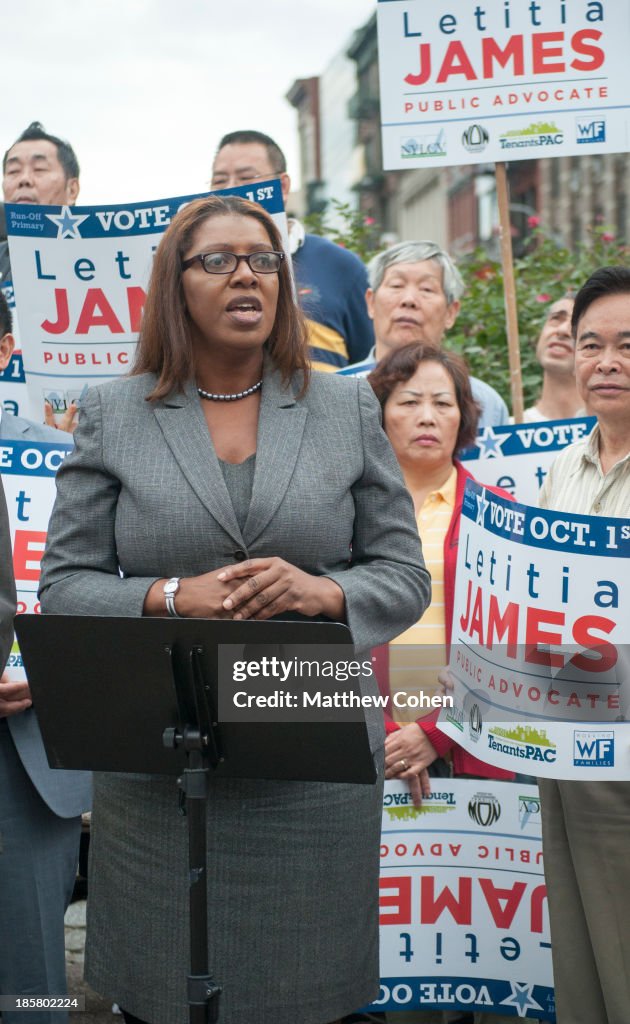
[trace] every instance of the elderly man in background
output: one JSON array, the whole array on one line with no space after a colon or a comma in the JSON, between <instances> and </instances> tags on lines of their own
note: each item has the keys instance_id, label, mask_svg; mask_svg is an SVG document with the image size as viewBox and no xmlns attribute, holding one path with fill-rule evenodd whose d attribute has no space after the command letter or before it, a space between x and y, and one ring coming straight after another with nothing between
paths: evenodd
<instances>
[{"instance_id":1,"label":"elderly man in background","mask_svg":"<svg viewBox=\"0 0 630 1024\"><path fill-rule=\"evenodd\" d=\"M290 249L297 286L298 300L307 320L311 358L316 369L333 371L366 356L375 339L363 298L367 284L366 268L355 254L322 237L306 233L302 224L294 217L288 217L288 224ZM285 207L289 198L290 184L284 154L272 138L257 131L243 130L230 133L221 139L213 164L211 183L212 189L225 189L273 178L280 178Z\"/></svg>"},{"instance_id":2,"label":"elderly man in background","mask_svg":"<svg viewBox=\"0 0 630 1024\"><path fill-rule=\"evenodd\" d=\"M536 358L543 371L543 377L541 394L535 405L525 409L523 418L525 422L571 418L583 414L584 404L578 393L575 376L575 348L571 330L571 319L574 302L573 297L565 296L550 305L536 345Z\"/></svg>"},{"instance_id":3,"label":"elderly man in background","mask_svg":"<svg viewBox=\"0 0 630 1024\"><path fill-rule=\"evenodd\" d=\"M376 342L368 357L339 371L343 375L368 375L386 354L411 342L421 342L441 346L449 329L455 324L460 308L460 299L464 290L463 280L449 255L432 241L407 241L395 245L374 257L368 265L369 286L366 295L368 313L373 322ZM482 409L478 428L508 423L508 411L504 401L492 387L475 377L470 377L473 396Z\"/></svg>"},{"instance_id":4,"label":"elderly man in background","mask_svg":"<svg viewBox=\"0 0 630 1024\"><path fill-rule=\"evenodd\" d=\"M588 781L540 779L539 784L542 804L543 846L549 904L558 1024L627 1024L630 1017L630 781ZM594 273L576 295L571 327L575 342L575 372L580 399L598 419L591 436L564 449L556 459L543 485L540 504L543 508L580 514L630 518L630 268L605 266Z\"/></svg>"}]
</instances>

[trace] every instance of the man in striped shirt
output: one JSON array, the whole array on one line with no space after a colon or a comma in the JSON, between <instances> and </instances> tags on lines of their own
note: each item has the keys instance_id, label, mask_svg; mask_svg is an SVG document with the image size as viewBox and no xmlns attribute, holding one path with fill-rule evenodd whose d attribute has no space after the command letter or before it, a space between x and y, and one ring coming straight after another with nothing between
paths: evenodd
<instances>
[{"instance_id":1,"label":"man in striped shirt","mask_svg":"<svg viewBox=\"0 0 630 1024\"><path fill-rule=\"evenodd\" d=\"M570 781L543 779L539 780L542 804L543 844L550 913L558 1024L626 1024L630 1017L630 781ZM577 387L582 401L599 421L589 437L563 450L554 463L541 492L541 507L595 516L630 518L630 268L605 266L594 273L576 295L572 317Z\"/></svg>"}]
</instances>

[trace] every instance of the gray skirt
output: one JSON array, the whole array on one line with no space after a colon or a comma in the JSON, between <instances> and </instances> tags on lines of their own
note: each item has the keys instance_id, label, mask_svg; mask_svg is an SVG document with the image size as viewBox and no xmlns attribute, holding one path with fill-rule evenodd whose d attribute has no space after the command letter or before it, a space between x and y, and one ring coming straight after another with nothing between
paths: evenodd
<instances>
[{"instance_id":1,"label":"gray skirt","mask_svg":"<svg viewBox=\"0 0 630 1024\"><path fill-rule=\"evenodd\" d=\"M208 806L208 901L210 974L221 987L220 1024L326 1024L372 1000L378 994L378 885L382 790L381 764L377 786L211 779ZM175 779L95 775L89 888L86 977L92 987L151 1024L187 1024L186 978L189 968L187 822L179 813Z\"/></svg>"}]
</instances>

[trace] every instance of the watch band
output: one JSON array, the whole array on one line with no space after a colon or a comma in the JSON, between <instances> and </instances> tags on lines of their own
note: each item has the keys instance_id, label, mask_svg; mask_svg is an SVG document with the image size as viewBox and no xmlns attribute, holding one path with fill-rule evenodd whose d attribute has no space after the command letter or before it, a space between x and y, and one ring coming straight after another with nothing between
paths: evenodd
<instances>
[{"instance_id":1,"label":"watch band","mask_svg":"<svg viewBox=\"0 0 630 1024\"><path fill-rule=\"evenodd\" d=\"M179 589L181 578L173 577L164 584L164 595L167 614L172 617L180 617L175 608L174 598Z\"/></svg>"}]
</instances>

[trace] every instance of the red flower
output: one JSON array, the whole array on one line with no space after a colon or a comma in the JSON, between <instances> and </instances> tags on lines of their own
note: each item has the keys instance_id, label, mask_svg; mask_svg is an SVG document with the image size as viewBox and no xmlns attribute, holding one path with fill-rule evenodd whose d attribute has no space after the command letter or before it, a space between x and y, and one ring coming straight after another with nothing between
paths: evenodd
<instances>
[{"instance_id":1,"label":"red flower","mask_svg":"<svg viewBox=\"0 0 630 1024\"><path fill-rule=\"evenodd\" d=\"M491 266L487 265L479 269L473 273L475 277L481 280L485 280L493 278L496 275L494 270Z\"/></svg>"},{"instance_id":2,"label":"red flower","mask_svg":"<svg viewBox=\"0 0 630 1024\"><path fill-rule=\"evenodd\" d=\"M605 243L612 243L615 239L615 234L608 232L602 232L601 236L601 240Z\"/></svg>"},{"instance_id":3,"label":"red flower","mask_svg":"<svg viewBox=\"0 0 630 1024\"><path fill-rule=\"evenodd\" d=\"M530 229L534 229L540 226L541 220L540 216L534 215L530 215L527 219L527 225Z\"/></svg>"},{"instance_id":4,"label":"red flower","mask_svg":"<svg viewBox=\"0 0 630 1024\"><path fill-rule=\"evenodd\" d=\"M546 303L551 301L551 296L547 293L541 293L536 296L536 301L540 303Z\"/></svg>"},{"instance_id":5,"label":"red flower","mask_svg":"<svg viewBox=\"0 0 630 1024\"><path fill-rule=\"evenodd\" d=\"M375 224L375 220L374 218L370 216L366 216L364 219L364 226L368 227L373 225Z\"/></svg>"}]
</instances>

